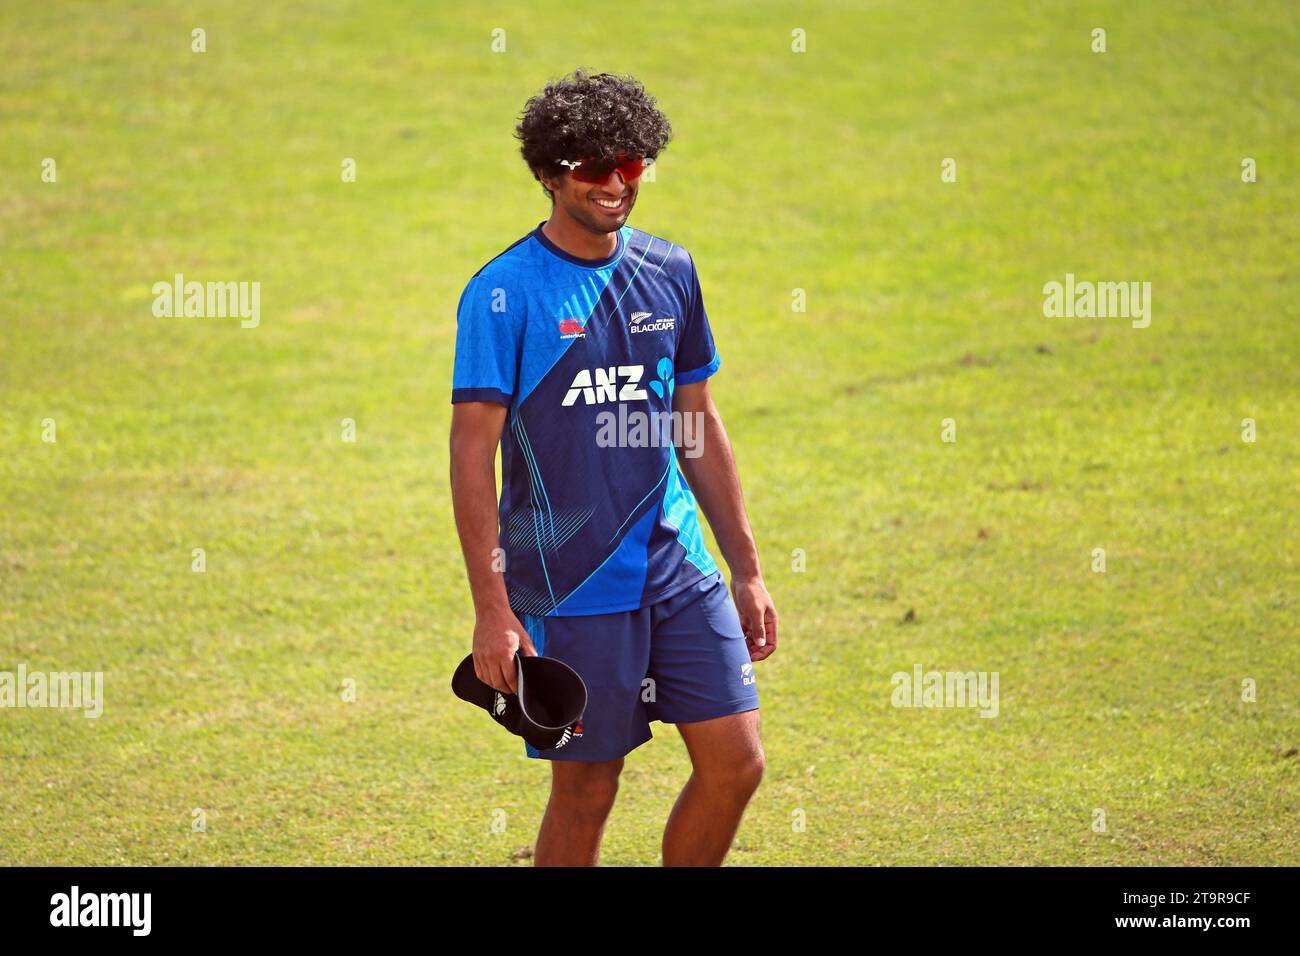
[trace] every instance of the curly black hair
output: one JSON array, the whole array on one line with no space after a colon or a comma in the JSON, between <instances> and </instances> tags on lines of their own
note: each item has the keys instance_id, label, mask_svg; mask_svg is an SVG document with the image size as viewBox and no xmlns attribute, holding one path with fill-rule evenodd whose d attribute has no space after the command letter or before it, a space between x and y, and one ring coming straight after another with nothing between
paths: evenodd
<instances>
[{"instance_id":1,"label":"curly black hair","mask_svg":"<svg viewBox=\"0 0 1300 956\"><path fill-rule=\"evenodd\" d=\"M558 161L617 157L623 155L655 158L672 138L671 124L639 81L630 76L602 73L593 75L580 66L571 76L547 84L541 92L528 100L514 135L521 141L520 153L540 184L542 175L554 178L567 170ZM553 199L550 190L542 183L543 190Z\"/></svg>"}]
</instances>

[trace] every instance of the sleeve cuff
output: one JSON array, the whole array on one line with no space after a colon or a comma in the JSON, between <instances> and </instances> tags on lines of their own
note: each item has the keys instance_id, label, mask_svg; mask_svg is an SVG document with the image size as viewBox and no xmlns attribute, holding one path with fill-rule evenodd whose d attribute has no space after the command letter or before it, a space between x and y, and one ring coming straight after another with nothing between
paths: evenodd
<instances>
[{"instance_id":1,"label":"sleeve cuff","mask_svg":"<svg viewBox=\"0 0 1300 956\"><path fill-rule=\"evenodd\" d=\"M495 388L454 388L452 392L451 403L472 402L492 402L500 404L508 408L511 406L511 395Z\"/></svg>"},{"instance_id":2,"label":"sleeve cuff","mask_svg":"<svg viewBox=\"0 0 1300 956\"><path fill-rule=\"evenodd\" d=\"M685 372L675 373L675 383L679 385L690 384L701 381L711 376L719 369L721 361L719 354L715 353L712 359L706 366Z\"/></svg>"}]
</instances>

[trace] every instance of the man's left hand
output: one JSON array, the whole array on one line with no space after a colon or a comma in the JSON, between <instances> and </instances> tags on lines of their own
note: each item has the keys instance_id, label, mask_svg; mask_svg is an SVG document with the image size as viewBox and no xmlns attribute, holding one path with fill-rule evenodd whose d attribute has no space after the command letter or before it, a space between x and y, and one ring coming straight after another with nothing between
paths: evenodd
<instances>
[{"instance_id":1,"label":"man's left hand","mask_svg":"<svg viewBox=\"0 0 1300 956\"><path fill-rule=\"evenodd\" d=\"M732 592L752 661L756 662L764 660L776 650L778 625L777 613L772 599L762 579L757 578L744 581L732 580Z\"/></svg>"}]
</instances>

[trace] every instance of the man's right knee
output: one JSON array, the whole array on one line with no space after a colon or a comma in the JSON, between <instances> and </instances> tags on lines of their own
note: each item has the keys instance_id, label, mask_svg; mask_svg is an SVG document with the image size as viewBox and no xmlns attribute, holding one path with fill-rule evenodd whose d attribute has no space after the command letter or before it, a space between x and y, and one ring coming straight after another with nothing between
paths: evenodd
<instances>
[{"instance_id":1,"label":"man's right knee","mask_svg":"<svg viewBox=\"0 0 1300 956\"><path fill-rule=\"evenodd\" d=\"M612 808L617 793L619 776L625 762L621 758L611 761L596 762L552 761L552 779L551 800L567 812L603 816Z\"/></svg>"}]
</instances>

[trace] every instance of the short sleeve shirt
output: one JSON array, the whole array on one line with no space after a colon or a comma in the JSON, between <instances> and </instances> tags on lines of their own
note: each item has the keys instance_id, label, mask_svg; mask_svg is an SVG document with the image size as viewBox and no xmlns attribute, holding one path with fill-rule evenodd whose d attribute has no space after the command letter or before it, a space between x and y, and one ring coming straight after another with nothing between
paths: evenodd
<instances>
[{"instance_id":1,"label":"short sleeve shirt","mask_svg":"<svg viewBox=\"0 0 1300 956\"><path fill-rule=\"evenodd\" d=\"M703 439L697 422L672 411L673 388L710 377L720 366L693 259L683 247L625 225L617 232L615 252L605 260L574 258L549 240L539 226L482 266L465 287L458 306L452 402L495 401L509 410L502 441L502 488L498 515L507 591L512 608L520 615L581 615L633 610L660 601L718 570L703 541L695 500L682 474L674 444L690 455Z\"/></svg>"}]
</instances>

